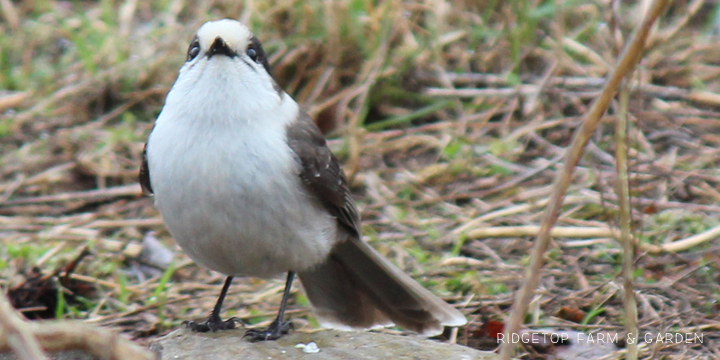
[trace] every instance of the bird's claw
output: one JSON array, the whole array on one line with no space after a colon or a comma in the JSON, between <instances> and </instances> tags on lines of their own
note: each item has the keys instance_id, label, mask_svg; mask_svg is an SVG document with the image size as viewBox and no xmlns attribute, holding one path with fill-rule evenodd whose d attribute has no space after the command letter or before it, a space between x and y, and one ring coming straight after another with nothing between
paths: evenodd
<instances>
[{"instance_id":1,"label":"bird's claw","mask_svg":"<svg viewBox=\"0 0 720 360\"><path fill-rule=\"evenodd\" d=\"M221 330L227 330L236 328L236 323L243 324L243 323L240 319L233 317L227 320L223 321L218 317L211 317L206 320L202 322L188 321L184 321L182 324L193 332L215 332Z\"/></svg>"},{"instance_id":2,"label":"bird's claw","mask_svg":"<svg viewBox=\"0 0 720 360\"><path fill-rule=\"evenodd\" d=\"M295 329L291 321L283 322L281 325L276 319L268 328L264 329L251 329L246 332L243 338L249 338L249 341L253 342L262 341L276 340L288 333L291 329Z\"/></svg>"}]
</instances>

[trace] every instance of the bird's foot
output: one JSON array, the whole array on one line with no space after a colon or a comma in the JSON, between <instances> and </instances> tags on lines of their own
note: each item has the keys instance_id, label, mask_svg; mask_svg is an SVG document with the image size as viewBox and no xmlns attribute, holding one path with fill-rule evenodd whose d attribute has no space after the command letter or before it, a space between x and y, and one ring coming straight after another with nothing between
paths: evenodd
<instances>
[{"instance_id":1,"label":"bird's foot","mask_svg":"<svg viewBox=\"0 0 720 360\"><path fill-rule=\"evenodd\" d=\"M277 319L273 321L269 327L265 329L251 329L247 331L243 337L247 337L252 342L263 341L276 340L288 333L292 329L294 328L292 322L290 321L279 323Z\"/></svg>"},{"instance_id":2,"label":"bird's foot","mask_svg":"<svg viewBox=\"0 0 720 360\"><path fill-rule=\"evenodd\" d=\"M184 325L193 332L215 332L221 330L227 330L236 328L235 323L243 324L241 320L237 318L233 317L225 321L221 320L219 316L211 316L207 320L202 322L188 321L184 321L183 324Z\"/></svg>"}]
</instances>

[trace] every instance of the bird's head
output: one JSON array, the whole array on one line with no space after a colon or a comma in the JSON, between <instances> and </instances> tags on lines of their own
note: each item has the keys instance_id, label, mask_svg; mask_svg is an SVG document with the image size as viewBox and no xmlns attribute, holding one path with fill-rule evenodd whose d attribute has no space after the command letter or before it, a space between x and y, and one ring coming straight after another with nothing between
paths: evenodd
<instances>
[{"instance_id":1,"label":"bird's head","mask_svg":"<svg viewBox=\"0 0 720 360\"><path fill-rule=\"evenodd\" d=\"M282 91L272 77L270 67L261 43L253 33L244 25L238 21L230 19L206 22L200 27L188 48L186 62L181 69L179 79L195 84L199 82L213 84L221 87L224 82L230 82L239 85L256 94L266 93L275 97L282 97Z\"/></svg>"}]
</instances>

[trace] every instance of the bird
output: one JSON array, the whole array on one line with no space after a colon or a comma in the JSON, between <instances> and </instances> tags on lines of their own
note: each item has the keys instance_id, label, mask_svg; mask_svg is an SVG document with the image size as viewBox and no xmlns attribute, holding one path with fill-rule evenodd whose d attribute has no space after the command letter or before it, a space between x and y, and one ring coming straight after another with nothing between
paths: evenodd
<instances>
[{"instance_id":1,"label":"bird","mask_svg":"<svg viewBox=\"0 0 720 360\"><path fill-rule=\"evenodd\" d=\"M283 317L293 282L297 275L315 316L322 326L346 330L371 328L395 325L428 336L438 335L447 326L463 326L467 320L461 312L426 289L388 260L362 239L360 217L339 161L331 152L322 133L308 114L275 81L261 43L248 27L235 19L222 19L202 24L189 46L186 58L143 149L139 180L145 194L151 195L171 236L194 262L227 276L215 306L206 321L185 321L185 326L196 333L236 328L237 318L221 320L222 305L234 277L276 278L286 274L286 283L277 317L267 328L248 330L244 335L251 341L276 340L289 332L293 325Z\"/></svg>"}]
</instances>

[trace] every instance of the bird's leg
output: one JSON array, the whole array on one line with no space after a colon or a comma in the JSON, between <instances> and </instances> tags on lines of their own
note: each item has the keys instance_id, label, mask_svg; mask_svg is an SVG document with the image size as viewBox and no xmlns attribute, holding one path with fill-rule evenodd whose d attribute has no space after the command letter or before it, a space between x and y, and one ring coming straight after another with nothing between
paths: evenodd
<instances>
[{"instance_id":1,"label":"bird's leg","mask_svg":"<svg viewBox=\"0 0 720 360\"><path fill-rule=\"evenodd\" d=\"M182 323L193 332L206 332L210 331L214 332L220 330L235 329L235 322L242 323L240 320L234 317L224 321L220 317L221 309L223 302L233 278L232 276L227 276L219 297L208 319L202 322L188 321Z\"/></svg>"},{"instance_id":2,"label":"bird's leg","mask_svg":"<svg viewBox=\"0 0 720 360\"><path fill-rule=\"evenodd\" d=\"M283 322L284 313L286 307L295 273L291 271L288 273L283 296L278 314L275 320L271 323L269 327L265 329L250 329L245 333L244 337L248 337L250 341L254 342L259 341L276 340L288 333L292 326L291 321Z\"/></svg>"}]
</instances>

